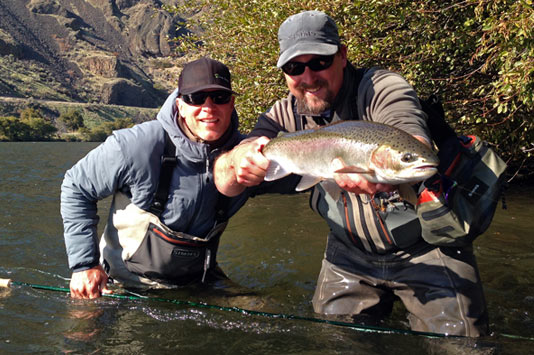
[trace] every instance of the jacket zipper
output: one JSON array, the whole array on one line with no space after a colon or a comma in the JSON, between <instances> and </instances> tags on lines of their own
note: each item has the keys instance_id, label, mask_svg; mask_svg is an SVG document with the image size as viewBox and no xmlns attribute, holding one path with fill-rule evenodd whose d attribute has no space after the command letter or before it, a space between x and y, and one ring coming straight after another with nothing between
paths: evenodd
<instances>
[{"instance_id":1,"label":"jacket zipper","mask_svg":"<svg viewBox=\"0 0 534 355\"><path fill-rule=\"evenodd\" d=\"M152 230L161 238L170 243L178 245L184 245L196 247L203 247L203 245L197 243L184 241L179 240L172 238L168 236L157 228L153 228Z\"/></svg>"}]
</instances>

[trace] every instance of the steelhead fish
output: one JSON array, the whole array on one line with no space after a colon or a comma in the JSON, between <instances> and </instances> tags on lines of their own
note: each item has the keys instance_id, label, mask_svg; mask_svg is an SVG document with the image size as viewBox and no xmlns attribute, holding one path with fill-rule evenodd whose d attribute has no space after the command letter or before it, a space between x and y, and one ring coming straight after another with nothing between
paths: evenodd
<instances>
[{"instance_id":1,"label":"steelhead fish","mask_svg":"<svg viewBox=\"0 0 534 355\"><path fill-rule=\"evenodd\" d=\"M427 146L409 134L395 127L375 122L355 120L357 121L344 121L319 128L300 131L292 133L284 133L273 139L263 148L262 152L270 162L265 180L270 181L279 179L292 173L303 176L296 190L299 191L305 190L324 180L333 179L335 173L358 173L364 176L369 182L396 185L421 181L436 173L439 161L436 154ZM335 171L332 167L332 161L336 158L341 159L347 167Z\"/></svg>"}]
</instances>

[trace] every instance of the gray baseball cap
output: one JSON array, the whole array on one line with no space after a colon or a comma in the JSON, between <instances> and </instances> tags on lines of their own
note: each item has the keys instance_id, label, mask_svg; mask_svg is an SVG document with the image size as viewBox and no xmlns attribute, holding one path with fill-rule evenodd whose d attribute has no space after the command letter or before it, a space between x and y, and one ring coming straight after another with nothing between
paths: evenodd
<instances>
[{"instance_id":1,"label":"gray baseball cap","mask_svg":"<svg viewBox=\"0 0 534 355\"><path fill-rule=\"evenodd\" d=\"M317 11L306 11L291 16L284 21L279 29L278 38L280 49L280 55L277 63L277 67L281 67L293 58L300 55L310 54L321 55L332 55L336 53L340 44L340 40L337 27L333 19L323 12Z\"/></svg>"}]
</instances>

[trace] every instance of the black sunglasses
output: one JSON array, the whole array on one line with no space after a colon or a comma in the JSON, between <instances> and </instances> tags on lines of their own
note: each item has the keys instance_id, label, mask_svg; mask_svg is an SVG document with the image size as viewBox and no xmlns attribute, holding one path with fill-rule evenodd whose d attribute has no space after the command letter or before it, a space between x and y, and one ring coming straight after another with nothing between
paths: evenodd
<instances>
[{"instance_id":1,"label":"black sunglasses","mask_svg":"<svg viewBox=\"0 0 534 355\"><path fill-rule=\"evenodd\" d=\"M306 67L308 67L315 72L324 70L328 68L332 65L335 55L336 54L328 56L317 56L305 63L299 62L289 62L283 65L282 68L283 72L291 76L296 76L300 75L304 72Z\"/></svg>"},{"instance_id":2,"label":"black sunglasses","mask_svg":"<svg viewBox=\"0 0 534 355\"><path fill-rule=\"evenodd\" d=\"M231 92L221 90L221 91L200 92L196 92L191 94L185 94L181 96L184 102L190 105L194 105L196 106L204 104L207 98L210 97L215 104L220 105L226 104L230 102L232 96Z\"/></svg>"}]
</instances>

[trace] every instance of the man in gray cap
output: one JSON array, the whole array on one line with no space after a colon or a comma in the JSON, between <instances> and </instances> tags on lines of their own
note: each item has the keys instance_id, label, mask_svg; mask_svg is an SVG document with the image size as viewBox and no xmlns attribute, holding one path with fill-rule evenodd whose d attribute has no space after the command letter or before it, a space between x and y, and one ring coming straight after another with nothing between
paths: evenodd
<instances>
[{"instance_id":1,"label":"man in gray cap","mask_svg":"<svg viewBox=\"0 0 534 355\"><path fill-rule=\"evenodd\" d=\"M472 248L437 247L422 240L420 227L412 205L408 204L400 214L402 228L393 230L388 224L387 213L378 208L386 201L395 201L399 194L395 186L371 183L358 174L336 174L337 187L320 183L313 188L310 201L312 208L324 218L330 227L326 250L313 301L314 310L319 313L337 315L366 315L381 318L390 313L395 299L401 299L409 313L410 326L413 330L467 336L478 336L488 333L487 310L476 263ZM280 26L278 36L280 51L277 66L282 69L290 92L287 97L276 102L271 109L261 115L249 138L216 161L215 176L217 188L228 196L247 194L251 187L263 182L269 162L261 153L261 148L281 131L294 132L344 120L366 120L388 124L406 131L425 143L430 144L425 114L412 87L398 74L380 68L356 69L347 59L347 50L340 40L337 27L330 17L320 11L306 11L287 18ZM336 170L343 167L342 161L334 161Z\"/></svg>"},{"instance_id":2,"label":"man in gray cap","mask_svg":"<svg viewBox=\"0 0 534 355\"><path fill-rule=\"evenodd\" d=\"M157 119L115 132L66 172L61 189L61 210L64 226L64 235L69 265L73 272L70 284L71 296L77 298L95 298L110 291L107 286L109 278L124 286L158 288L204 282L209 283L227 279L217 265L216 256L219 240L228 218L238 210L245 201L239 197L228 199L221 195L214 185L212 173L213 161L221 152L233 148L243 137L239 133L230 73L226 65L205 57L185 65L179 78L178 87L167 99L157 115ZM97 231L97 201L109 196L114 196L106 227L99 247Z\"/></svg>"}]
</instances>

